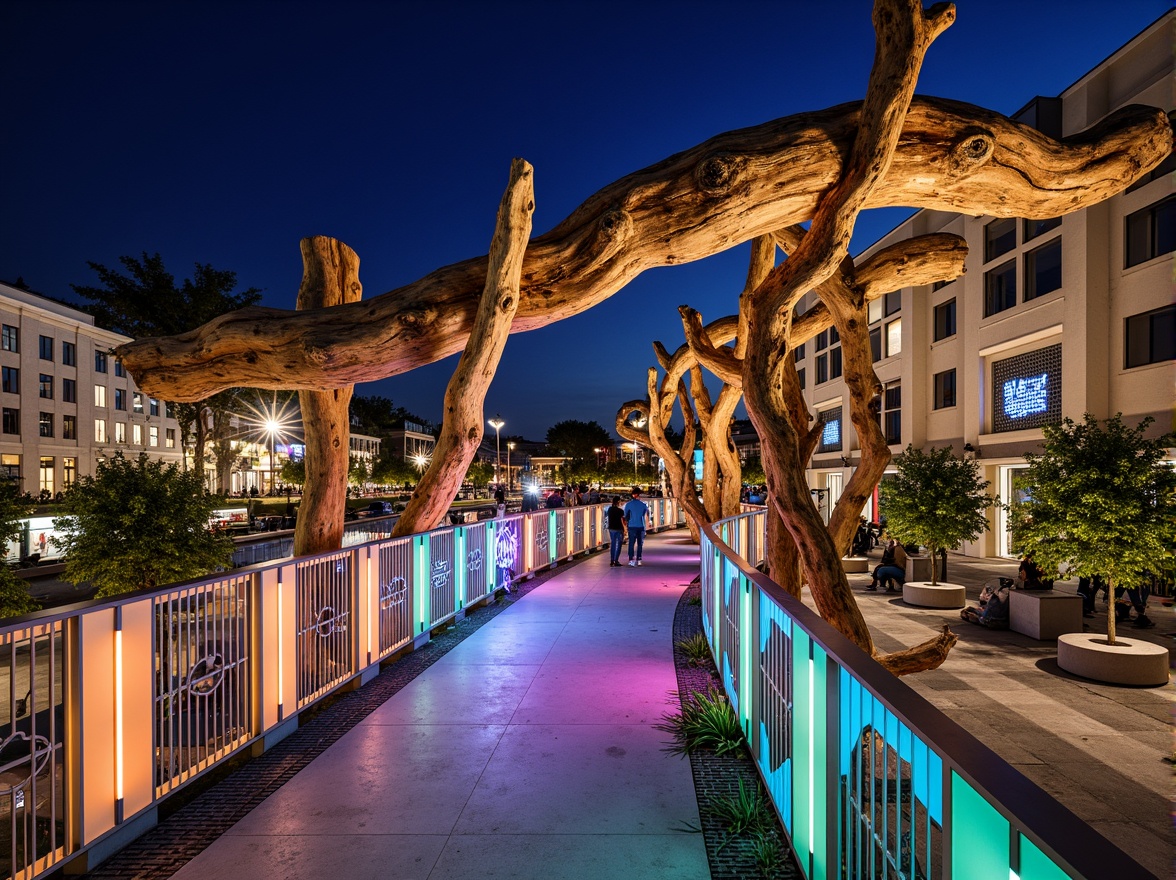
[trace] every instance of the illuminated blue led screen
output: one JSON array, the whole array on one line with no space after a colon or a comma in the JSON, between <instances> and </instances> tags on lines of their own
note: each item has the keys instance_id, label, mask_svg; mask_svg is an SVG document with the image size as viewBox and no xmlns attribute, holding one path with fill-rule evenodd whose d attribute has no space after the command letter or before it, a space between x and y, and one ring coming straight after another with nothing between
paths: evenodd
<instances>
[{"instance_id":1,"label":"illuminated blue led screen","mask_svg":"<svg viewBox=\"0 0 1176 880\"><path fill-rule=\"evenodd\" d=\"M819 419L822 424L821 440L819 446L819 451L823 452L840 450L842 446L841 429L841 408L823 411L819 415Z\"/></svg>"},{"instance_id":2,"label":"illuminated blue led screen","mask_svg":"<svg viewBox=\"0 0 1176 880\"><path fill-rule=\"evenodd\" d=\"M993 432L1000 432L1032 428L1061 422L1061 345L1058 344L992 363L992 374L994 409L993 414Z\"/></svg>"},{"instance_id":3,"label":"illuminated blue led screen","mask_svg":"<svg viewBox=\"0 0 1176 880\"><path fill-rule=\"evenodd\" d=\"M703 480L704 468L704 451L700 449L694 450L693 463L695 478L697 482Z\"/></svg>"}]
</instances>

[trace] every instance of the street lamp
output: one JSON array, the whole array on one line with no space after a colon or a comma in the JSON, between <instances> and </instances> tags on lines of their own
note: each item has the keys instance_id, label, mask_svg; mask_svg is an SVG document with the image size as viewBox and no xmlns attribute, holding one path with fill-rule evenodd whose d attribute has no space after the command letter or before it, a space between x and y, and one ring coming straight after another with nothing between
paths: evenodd
<instances>
[{"instance_id":1,"label":"street lamp","mask_svg":"<svg viewBox=\"0 0 1176 880\"><path fill-rule=\"evenodd\" d=\"M630 425L636 429L642 429L647 423L646 417L638 415L638 417L630 421ZM635 485L638 479L637 468L637 460L639 445L636 441L633 441Z\"/></svg>"},{"instance_id":2,"label":"street lamp","mask_svg":"<svg viewBox=\"0 0 1176 880\"><path fill-rule=\"evenodd\" d=\"M270 474L269 495L275 495L275 479L274 475L275 455L275 438L281 429L281 425L272 417L265 421L264 428L269 437L269 466Z\"/></svg>"},{"instance_id":3,"label":"street lamp","mask_svg":"<svg viewBox=\"0 0 1176 880\"><path fill-rule=\"evenodd\" d=\"M496 452L495 481L496 485L500 484L501 449L499 432L505 423L499 414L495 418L488 420L488 424L494 428L496 433Z\"/></svg>"},{"instance_id":4,"label":"street lamp","mask_svg":"<svg viewBox=\"0 0 1176 880\"><path fill-rule=\"evenodd\" d=\"M511 451L515 448L515 443L512 441L508 443L507 467L508 483L508 492L513 491L513 484L510 460Z\"/></svg>"}]
</instances>

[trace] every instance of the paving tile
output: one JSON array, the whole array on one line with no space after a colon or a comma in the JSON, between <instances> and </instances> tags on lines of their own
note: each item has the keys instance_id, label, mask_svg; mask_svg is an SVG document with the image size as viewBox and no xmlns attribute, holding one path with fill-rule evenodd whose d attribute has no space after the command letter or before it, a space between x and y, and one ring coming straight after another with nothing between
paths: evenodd
<instances>
[{"instance_id":1,"label":"paving tile","mask_svg":"<svg viewBox=\"0 0 1176 880\"><path fill-rule=\"evenodd\" d=\"M342 878L349 880L425 880L429 879L446 842L445 835L332 835L328 837L309 835L238 836L221 839L217 845L202 852L173 875L177 880L318 880L325 877Z\"/></svg>"}]
</instances>

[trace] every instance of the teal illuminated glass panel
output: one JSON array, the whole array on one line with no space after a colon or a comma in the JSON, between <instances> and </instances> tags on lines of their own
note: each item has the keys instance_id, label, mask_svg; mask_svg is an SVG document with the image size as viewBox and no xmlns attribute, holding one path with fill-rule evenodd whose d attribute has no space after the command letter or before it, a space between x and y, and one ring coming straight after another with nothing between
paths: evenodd
<instances>
[{"instance_id":1,"label":"teal illuminated glass panel","mask_svg":"<svg viewBox=\"0 0 1176 880\"><path fill-rule=\"evenodd\" d=\"M818 880L827 876L826 851L826 811L825 768L828 755L826 700L826 654L804 631L797 627L793 631L793 682L794 686L793 737L793 822L792 841L795 853L810 880Z\"/></svg>"},{"instance_id":2,"label":"teal illuminated glass panel","mask_svg":"<svg viewBox=\"0 0 1176 880\"><path fill-rule=\"evenodd\" d=\"M951 777L952 812L950 833L951 837L951 863L953 880L990 880L1010 877L1010 823L982 796L954 771Z\"/></svg>"},{"instance_id":3,"label":"teal illuminated glass panel","mask_svg":"<svg viewBox=\"0 0 1176 880\"><path fill-rule=\"evenodd\" d=\"M1018 880L1070 880L1070 875L1058 866L1029 839L1021 835L1019 840L1020 860L1020 869L1017 874Z\"/></svg>"},{"instance_id":4,"label":"teal illuminated glass panel","mask_svg":"<svg viewBox=\"0 0 1176 880\"><path fill-rule=\"evenodd\" d=\"M758 656L761 702L758 724L759 741L756 751L756 758L770 796L780 815L786 832L792 834L792 753L793 661L792 640L793 620L764 593L757 593L760 619Z\"/></svg>"}]
</instances>

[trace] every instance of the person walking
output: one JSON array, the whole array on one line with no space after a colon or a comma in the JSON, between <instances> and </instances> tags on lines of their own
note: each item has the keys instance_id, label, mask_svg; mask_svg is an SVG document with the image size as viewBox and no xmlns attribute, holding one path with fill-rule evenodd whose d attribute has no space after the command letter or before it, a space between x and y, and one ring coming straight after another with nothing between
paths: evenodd
<instances>
[{"instance_id":1,"label":"person walking","mask_svg":"<svg viewBox=\"0 0 1176 880\"><path fill-rule=\"evenodd\" d=\"M641 493L639 488L634 487L631 494L631 500L624 506L624 517L629 535L628 553L629 561L629 566L642 566L642 551L647 519L649 515L649 508L640 498Z\"/></svg>"},{"instance_id":2,"label":"person walking","mask_svg":"<svg viewBox=\"0 0 1176 880\"><path fill-rule=\"evenodd\" d=\"M621 498L618 494L612 497L611 505L605 510L606 524L610 534L610 567L622 565L619 560L624 538L625 520L625 514L620 504Z\"/></svg>"}]
</instances>

